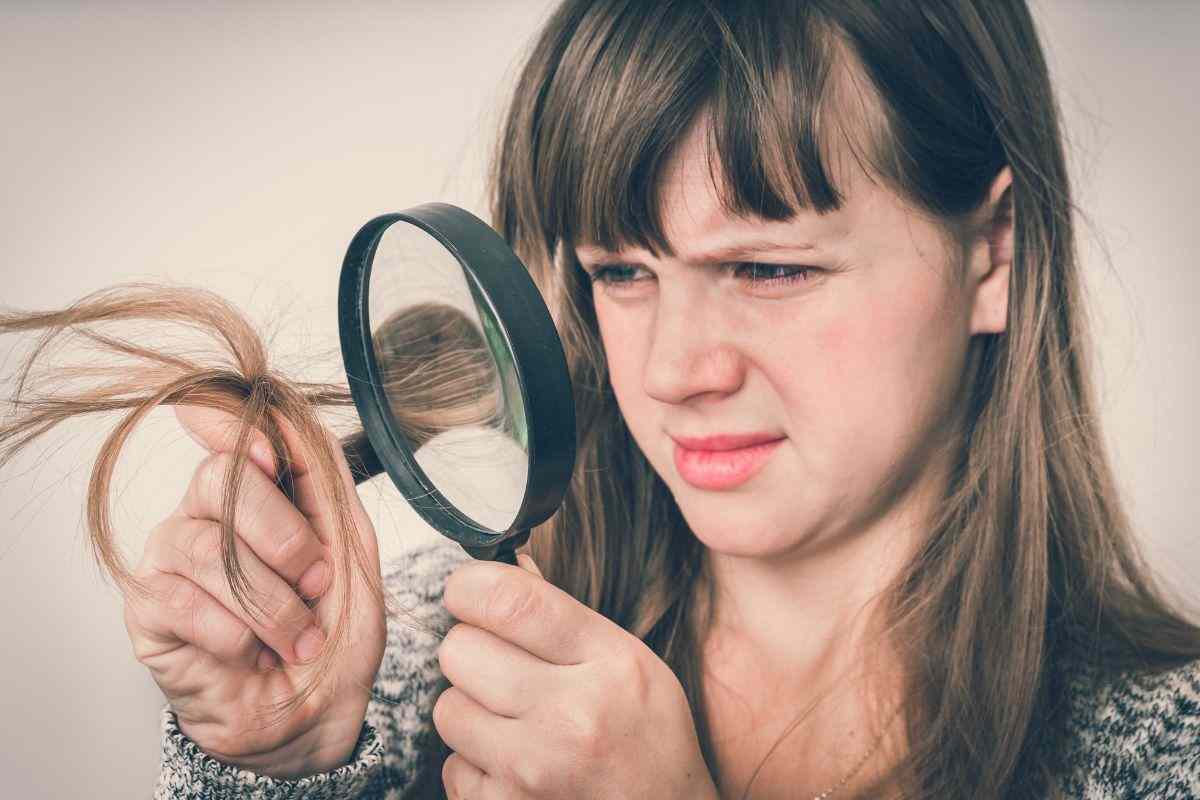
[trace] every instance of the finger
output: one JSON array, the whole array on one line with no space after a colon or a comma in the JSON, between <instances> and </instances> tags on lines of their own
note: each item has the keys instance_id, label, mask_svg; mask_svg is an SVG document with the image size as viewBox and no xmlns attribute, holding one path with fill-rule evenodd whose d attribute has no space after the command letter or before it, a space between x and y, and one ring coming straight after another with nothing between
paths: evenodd
<instances>
[{"instance_id":1,"label":"finger","mask_svg":"<svg viewBox=\"0 0 1200 800\"><path fill-rule=\"evenodd\" d=\"M485 773L501 779L509 777L509 765L515 756L511 748L519 745L518 722L492 713L459 688L450 686L440 694L432 710L432 720L444 743Z\"/></svg>"},{"instance_id":2,"label":"finger","mask_svg":"<svg viewBox=\"0 0 1200 800\"><path fill-rule=\"evenodd\" d=\"M148 563L155 569L183 577L198 585L253 631L256 636L291 664L303 663L296 651L297 640L317 623L314 613L280 576L263 563L240 538L233 539L237 557L249 584L249 598L263 609L264 614L251 614L235 600L221 559L221 529L214 521L174 517L154 530L147 542ZM317 639L321 638L317 627Z\"/></svg>"},{"instance_id":3,"label":"finger","mask_svg":"<svg viewBox=\"0 0 1200 800\"><path fill-rule=\"evenodd\" d=\"M225 411L205 406L183 405L177 404L173 406L177 418L190 438L203 448L213 453L234 451L238 435L244 423L240 419ZM264 432L254 429L249 432L249 456L268 474L274 476L274 463L268 438Z\"/></svg>"},{"instance_id":4,"label":"finger","mask_svg":"<svg viewBox=\"0 0 1200 800\"><path fill-rule=\"evenodd\" d=\"M517 556L518 565L530 572L540 577L545 577L531 555L521 551Z\"/></svg>"},{"instance_id":5,"label":"finger","mask_svg":"<svg viewBox=\"0 0 1200 800\"><path fill-rule=\"evenodd\" d=\"M287 451L286 455L292 475L296 507L311 521L322 543L328 545L331 520L326 521L315 476L310 469L312 456L307 450L299 433L292 425L277 414L272 414L281 432ZM192 437L212 452L232 452L242 421L227 412L207 407L175 405L176 415ZM350 491L355 491L355 484L340 443L328 430L323 429L323 433L332 450L338 471L344 485ZM276 477L275 460L268 454L266 463L260 463L269 476ZM252 431L254 443L266 446L269 442L262 431Z\"/></svg>"},{"instance_id":6,"label":"finger","mask_svg":"<svg viewBox=\"0 0 1200 800\"><path fill-rule=\"evenodd\" d=\"M500 562L473 560L461 563L447 578L443 594L443 603L449 612L460 621L492 632L544 661L561 665L572 665L599 658L630 639L632 635L556 586L518 567Z\"/></svg>"},{"instance_id":7,"label":"finger","mask_svg":"<svg viewBox=\"0 0 1200 800\"><path fill-rule=\"evenodd\" d=\"M449 681L493 713L510 718L523 717L537 699L545 694L545 687L556 677L551 673L555 667L488 631L460 622L447 632L436 651L441 671Z\"/></svg>"},{"instance_id":8,"label":"finger","mask_svg":"<svg viewBox=\"0 0 1200 800\"><path fill-rule=\"evenodd\" d=\"M443 763L442 774L442 779L448 800L482 800L484 796L484 782L486 774L457 753L451 753Z\"/></svg>"},{"instance_id":9,"label":"finger","mask_svg":"<svg viewBox=\"0 0 1200 800\"><path fill-rule=\"evenodd\" d=\"M292 474L292 495L296 507L306 518L332 564L332 554L329 550L338 524L337 516L326 502L316 474L310 471L311 455L304 446L299 432L288 422L272 411L272 417L277 423L287 449L286 455ZM175 405L176 413L186 430L204 446L219 452L231 451L243 423L229 413L205 407ZM343 487L350 502L354 526L373 572L379 572L379 550L372 524L359 500L356 487L340 442L329 430L322 428L320 432L325 438L331 450ZM264 460L254 457L270 478L275 479L274 462L269 455ZM255 431L256 442L265 446L268 439L259 431ZM321 613L334 613L334 606L330 607ZM309 586L306 582L302 589L307 593ZM319 579L308 578L316 585Z\"/></svg>"},{"instance_id":10,"label":"finger","mask_svg":"<svg viewBox=\"0 0 1200 800\"><path fill-rule=\"evenodd\" d=\"M125 622L137 660L151 668L155 667L156 657L176 650L182 645L190 645L210 654L223 663L249 669L258 667L260 657L272 654L254 634L251 628L239 620L201 587L176 574L156 572L144 581L151 593L149 597L131 596L126 606Z\"/></svg>"},{"instance_id":11,"label":"finger","mask_svg":"<svg viewBox=\"0 0 1200 800\"><path fill-rule=\"evenodd\" d=\"M443 763L442 780L449 800L522 800L527 796L511 785L492 777L471 763L459 753L452 753Z\"/></svg>"},{"instance_id":12,"label":"finger","mask_svg":"<svg viewBox=\"0 0 1200 800\"><path fill-rule=\"evenodd\" d=\"M243 478L234 510L232 524L238 535L262 561L291 585L298 586L305 597L316 597L324 590L330 573L328 548L321 542L309 521L288 499L276 484L257 468L249 466L243 470ZM208 456L196 470L178 510L194 519L220 521L223 486L233 468L233 456L225 451Z\"/></svg>"}]
</instances>

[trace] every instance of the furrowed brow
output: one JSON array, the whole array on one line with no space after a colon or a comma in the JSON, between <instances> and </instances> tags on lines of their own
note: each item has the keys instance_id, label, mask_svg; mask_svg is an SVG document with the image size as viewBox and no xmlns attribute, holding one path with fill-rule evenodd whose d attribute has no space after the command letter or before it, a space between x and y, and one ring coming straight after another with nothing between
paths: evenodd
<instances>
[{"instance_id":1,"label":"furrowed brow","mask_svg":"<svg viewBox=\"0 0 1200 800\"><path fill-rule=\"evenodd\" d=\"M747 241L717 247L701 253L691 254L687 257L688 262L699 265L723 263L781 251L796 252L820 250L816 245L805 243L783 243L775 241ZM577 257L584 263L597 263L609 260L625 261L633 254L622 251L612 252L598 246L590 245L581 245L576 248Z\"/></svg>"}]
</instances>

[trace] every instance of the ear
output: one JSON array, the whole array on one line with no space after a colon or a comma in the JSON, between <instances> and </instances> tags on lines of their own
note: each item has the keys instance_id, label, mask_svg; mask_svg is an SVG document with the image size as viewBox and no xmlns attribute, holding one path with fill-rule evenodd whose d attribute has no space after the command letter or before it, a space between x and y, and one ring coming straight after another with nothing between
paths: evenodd
<instances>
[{"instance_id":1,"label":"ear","mask_svg":"<svg viewBox=\"0 0 1200 800\"><path fill-rule=\"evenodd\" d=\"M973 242L969 251L969 277L974 295L970 325L970 333L1000 333L1006 330L1009 285L1013 248L1013 217L1010 167L1006 165L994 180L989 196L978 213L975 230L978 234L978 241Z\"/></svg>"}]
</instances>

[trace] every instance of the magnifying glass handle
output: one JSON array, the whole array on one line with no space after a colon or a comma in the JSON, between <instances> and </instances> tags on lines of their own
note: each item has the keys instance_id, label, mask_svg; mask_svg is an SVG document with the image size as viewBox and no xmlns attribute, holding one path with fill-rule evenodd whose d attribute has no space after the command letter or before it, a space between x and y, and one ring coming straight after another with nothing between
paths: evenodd
<instances>
[{"instance_id":1,"label":"magnifying glass handle","mask_svg":"<svg viewBox=\"0 0 1200 800\"><path fill-rule=\"evenodd\" d=\"M341 445L356 486L383 472L384 468L370 443L365 431L360 431L341 439ZM516 550L526 542L529 536L529 529L514 535L497 544L479 547L463 545L464 549L477 560L488 560L517 565Z\"/></svg>"},{"instance_id":2,"label":"magnifying glass handle","mask_svg":"<svg viewBox=\"0 0 1200 800\"><path fill-rule=\"evenodd\" d=\"M383 466L370 443L364 430L345 437L341 441L341 445L356 486L385 471Z\"/></svg>"},{"instance_id":3,"label":"magnifying glass handle","mask_svg":"<svg viewBox=\"0 0 1200 800\"><path fill-rule=\"evenodd\" d=\"M516 566L516 549L506 542L499 545L494 545L486 547L474 547L463 545L463 549L467 551L475 560L486 560L507 563Z\"/></svg>"},{"instance_id":4,"label":"magnifying glass handle","mask_svg":"<svg viewBox=\"0 0 1200 800\"><path fill-rule=\"evenodd\" d=\"M479 547L462 545L464 550L477 560L487 560L507 563L517 567L516 550L528 540L530 533L529 529L514 535L497 544Z\"/></svg>"}]
</instances>

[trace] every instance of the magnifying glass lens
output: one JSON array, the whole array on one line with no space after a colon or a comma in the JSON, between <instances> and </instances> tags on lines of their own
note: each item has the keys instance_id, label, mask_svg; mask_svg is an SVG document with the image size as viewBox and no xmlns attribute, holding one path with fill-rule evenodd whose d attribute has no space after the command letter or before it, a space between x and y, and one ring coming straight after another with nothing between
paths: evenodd
<instances>
[{"instance_id":1,"label":"magnifying glass lens","mask_svg":"<svg viewBox=\"0 0 1200 800\"><path fill-rule=\"evenodd\" d=\"M483 528L503 532L514 522L526 490L530 464L526 411L512 354L484 296L454 255L442 243L421 228L401 220L389 225L378 242L369 278L368 312L374 356L394 434L402 438L430 482L458 511Z\"/></svg>"}]
</instances>

